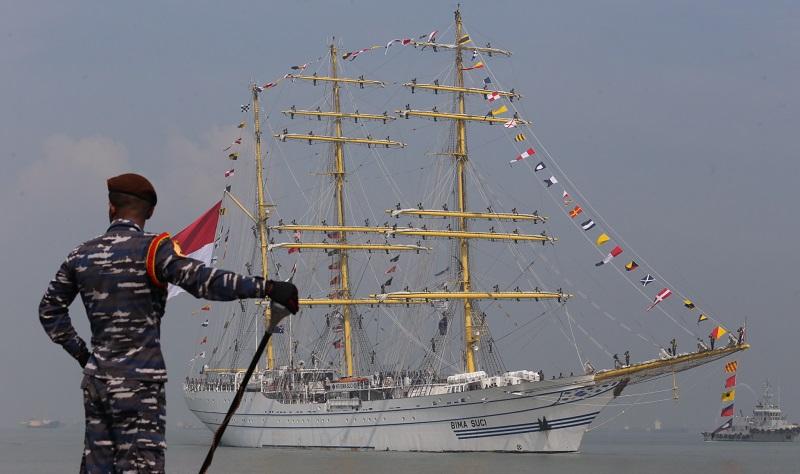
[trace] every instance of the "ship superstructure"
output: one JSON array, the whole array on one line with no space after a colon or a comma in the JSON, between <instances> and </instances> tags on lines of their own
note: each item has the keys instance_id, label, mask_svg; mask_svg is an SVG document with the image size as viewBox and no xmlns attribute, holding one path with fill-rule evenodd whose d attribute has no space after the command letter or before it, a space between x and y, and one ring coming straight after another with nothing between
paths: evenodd
<instances>
[{"instance_id":1,"label":"ship superstructure","mask_svg":"<svg viewBox=\"0 0 800 474\"><path fill-rule=\"evenodd\" d=\"M477 227L475 223L515 223L535 225L548 219L537 212L478 210L469 207L468 147L467 124L526 125L525 118L468 113L467 97L493 95L511 100L521 98L515 91L490 90L465 86L465 66L464 55L511 56L509 51L489 46L474 46L462 26L461 13L455 12L454 43L439 42L432 33L426 41L414 41L415 48L454 55L452 84L412 80L399 85L407 91L447 95L452 98L452 111L420 110L407 105L394 113L343 109L342 90L387 86L383 81L362 77L345 77L340 74L340 53L335 43L328 48L328 74L291 73L284 77L297 85L328 85L330 110L293 107L281 111L287 119L304 118L328 123L325 132L294 133L286 129L274 134L279 141L329 145L330 159L325 174L333 190L315 223L271 219L263 173L260 86L252 86L257 191L255 212L250 212L229 192L230 198L249 215L257 238L262 274L269 277L269 253L281 250L325 255L314 260L315 267L330 270L328 293L316 297L302 287L301 307L308 311L324 311L325 325L309 345L308 360L297 360L293 319L285 326L290 338L285 362L278 363L272 343L268 344L263 368L257 372L222 442L236 446L284 446L419 451L478 451L577 452L586 429L609 402L631 384L700 366L749 347L741 340L716 349L667 356L637 364L623 363L611 370L597 371L588 363L581 374L547 378L537 367L508 371L496 351L482 301L502 301L538 304L564 304L573 296L559 289L477 289L471 255L471 242L533 242L554 245L558 239L544 232L499 231ZM406 146L398 140L345 133L345 124L369 122L389 125L397 119L426 119L449 128L449 144L436 158L451 160L452 188L443 193L452 200L439 208L395 206L385 211L389 220L382 225L351 221L347 205L348 181L347 150L357 146L387 150ZM402 307L411 318L418 312L434 312L439 326L417 367L377 364L375 347L365 329L363 308ZM388 279L378 292L359 294L350 259L383 255L395 262L405 253L416 255L435 251L433 241L449 245L452 264L443 271L451 278L432 287L391 291L393 266L385 270ZM189 408L212 430L219 425L245 370L204 364L199 375L187 377L184 391ZM444 365L441 353L455 330L460 334L459 367ZM329 348L341 349L340 365L330 358ZM269 305L261 305L264 327L269 326ZM417 224L402 225L405 219L417 219Z\"/></svg>"},{"instance_id":2,"label":"ship superstructure","mask_svg":"<svg viewBox=\"0 0 800 474\"><path fill-rule=\"evenodd\" d=\"M800 436L800 425L788 422L779 405L774 399L772 389L769 383L765 383L762 395L753 409L752 416L735 416L728 422L715 431L702 433L706 441L742 441L765 442L787 442L796 441Z\"/></svg>"}]
</instances>

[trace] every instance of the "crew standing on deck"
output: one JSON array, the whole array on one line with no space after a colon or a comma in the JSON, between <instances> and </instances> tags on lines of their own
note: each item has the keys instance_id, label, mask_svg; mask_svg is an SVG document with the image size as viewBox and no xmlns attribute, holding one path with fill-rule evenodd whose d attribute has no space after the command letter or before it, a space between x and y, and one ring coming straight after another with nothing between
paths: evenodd
<instances>
[{"instance_id":1,"label":"crew standing on deck","mask_svg":"<svg viewBox=\"0 0 800 474\"><path fill-rule=\"evenodd\" d=\"M294 284L245 276L209 267L182 254L179 245L166 234L157 235L143 232L144 224L152 215L157 202L156 192L147 179L137 174L125 174L108 179L110 225L104 234L82 244L70 253L47 288L39 308L40 321L51 339L62 346L82 366L84 375L82 383L86 421L85 437L81 471L91 473L135 472L164 473L165 387L167 373L160 346L160 323L165 311L168 284L175 284L198 298L223 301L250 298L270 298L295 314L298 309L298 293ZM82 299L92 330L91 351L71 324L68 308L79 293Z\"/></svg>"}]
</instances>

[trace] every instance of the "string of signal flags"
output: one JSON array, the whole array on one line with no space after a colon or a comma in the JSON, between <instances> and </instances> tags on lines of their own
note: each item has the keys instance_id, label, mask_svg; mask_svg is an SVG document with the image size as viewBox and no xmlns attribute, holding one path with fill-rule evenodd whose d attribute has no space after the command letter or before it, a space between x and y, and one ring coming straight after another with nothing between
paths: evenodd
<instances>
[{"instance_id":1,"label":"string of signal flags","mask_svg":"<svg viewBox=\"0 0 800 474\"><path fill-rule=\"evenodd\" d=\"M573 199L567 190L562 187L558 187L559 181L554 173L541 180L549 191L553 188L560 189L561 201L568 210L567 213L569 217L579 223L581 229L585 232L596 231L594 242L598 248L610 247L608 253L599 261L595 263L596 268L611 264L618 257L624 253L623 248L614 242L609 234L599 228L595 221L584 213L583 207ZM647 313L674 294L669 287L664 287L655 294L651 303L646 309ZM532 145L508 162L512 166L537 154ZM650 273L641 271L639 282L644 288L656 282L656 278ZM633 277L639 269L640 265L632 259L623 264L624 271ZM709 338L715 341L727 334L728 330L718 324L711 331ZM540 176L547 176L549 168L543 159L533 166L534 173ZM697 309L695 304L690 298L684 298L682 302L684 307L690 311ZM501 98L493 92L489 92L485 95L487 102L491 103ZM527 139L524 133L514 134L514 142L523 144ZM701 311L696 320L698 326L710 317ZM515 128L518 124L515 118L506 124L506 128ZM488 76L483 83L488 85L492 82ZM502 112L506 111L505 106L501 106ZM496 112L501 113L499 109L490 113Z\"/></svg>"}]
</instances>

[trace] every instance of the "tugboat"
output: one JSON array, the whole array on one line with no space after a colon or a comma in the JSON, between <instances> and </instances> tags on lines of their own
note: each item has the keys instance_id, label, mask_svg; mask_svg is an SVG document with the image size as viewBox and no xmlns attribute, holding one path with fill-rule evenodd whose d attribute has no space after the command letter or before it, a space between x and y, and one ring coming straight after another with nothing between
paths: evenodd
<instances>
[{"instance_id":1,"label":"tugboat","mask_svg":"<svg viewBox=\"0 0 800 474\"><path fill-rule=\"evenodd\" d=\"M774 402L771 388L768 381L765 385L763 395L754 408L752 416L734 416L714 431L702 433L705 441L742 441L765 442L791 442L800 438L800 425L787 422L778 404Z\"/></svg>"}]
</instances>

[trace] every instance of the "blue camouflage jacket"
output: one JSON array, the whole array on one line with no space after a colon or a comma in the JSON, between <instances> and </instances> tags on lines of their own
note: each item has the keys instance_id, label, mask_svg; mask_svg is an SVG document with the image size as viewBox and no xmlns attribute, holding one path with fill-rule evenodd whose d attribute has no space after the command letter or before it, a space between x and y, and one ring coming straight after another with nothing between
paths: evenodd
<instances>
[{"instance_id":1,"label":"blue camouflage jacket","mask_svg":"<svg viewBox=\"0 0 800 474\"><path fill-rule=\"evenodd\" d=\"M156 381L165 381L167 376L160 345L160 323L165 311L167 295L166 282L176 285L198 298L223 301L246 298L265 298L265 284L262 278L244 276L231 272L208 267L199 261L183 256L168 237L157 248L152 267L159 284L153 281L146 268L147 250L157 235L143 232L133 221L119 219L112 222L105 234L85 242L70 253L47 288L39 307L40 321L50 338L79 361L89 359L84 368L84 374L102 378L120 378ZM79 293L82 299L91 327L91 353L72 325L68 308Z\"/></svg>"}]
</instances>

